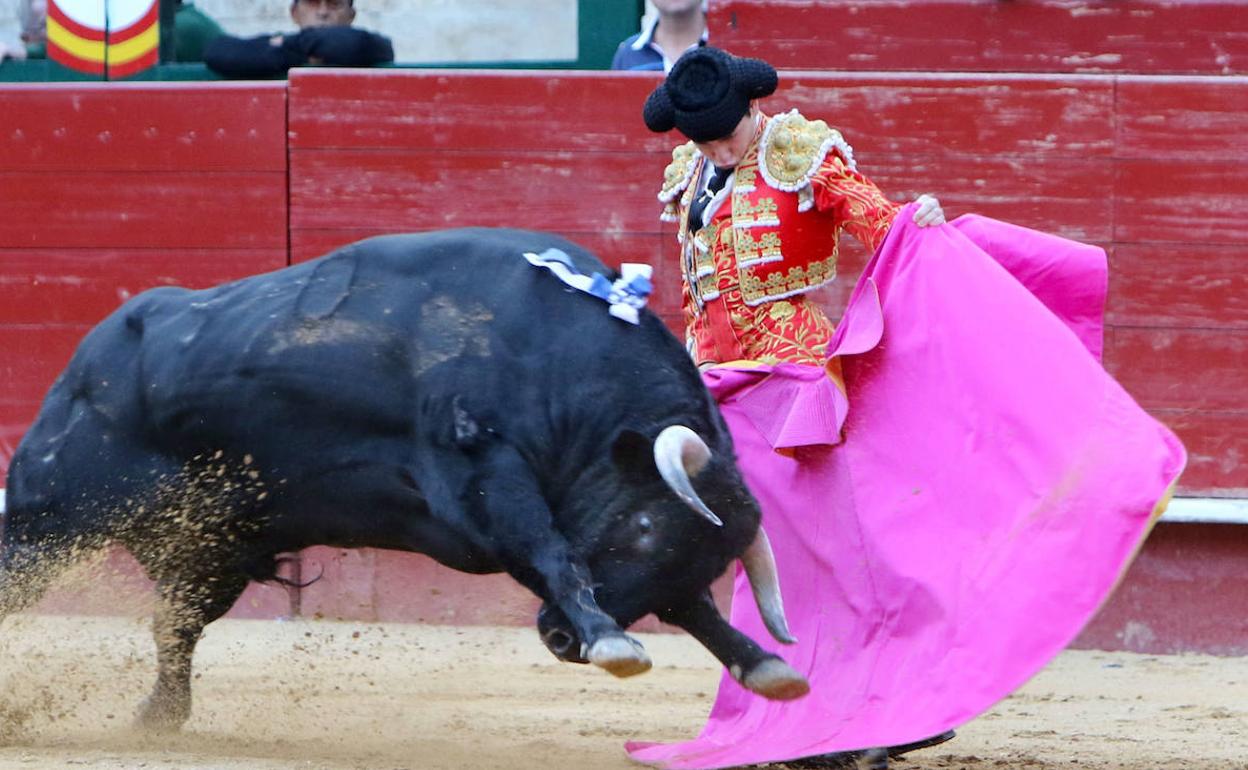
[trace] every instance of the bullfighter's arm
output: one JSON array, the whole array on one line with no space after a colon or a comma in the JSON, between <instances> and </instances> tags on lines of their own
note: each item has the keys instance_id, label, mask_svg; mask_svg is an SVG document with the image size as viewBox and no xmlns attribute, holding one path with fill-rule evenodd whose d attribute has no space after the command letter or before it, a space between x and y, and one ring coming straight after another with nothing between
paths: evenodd
<instances>
[{"instance_id":1,"label":"bullfighter's arm","mask_svg":"<svg viewBox=\"0 0 1248 770\"><path fill-rule=\"evenodd\" d=\"M889 200L870 179L851 167L835 152L830 152L812 179L816 207L822 211L833 211L845 230L871 250L876 249L883 241L901 205Z\"/></svg>"}]
</instances>

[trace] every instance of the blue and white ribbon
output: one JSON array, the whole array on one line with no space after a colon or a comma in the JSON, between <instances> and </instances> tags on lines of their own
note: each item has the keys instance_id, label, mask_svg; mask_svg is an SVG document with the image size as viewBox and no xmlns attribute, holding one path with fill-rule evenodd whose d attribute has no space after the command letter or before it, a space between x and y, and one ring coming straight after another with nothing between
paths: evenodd
<instances>
[{"instance_id":1,"label":"blue and white ribbon","mask_svg":"<svg viewBox=\"0 0 1248 770\"><path fill-rule=\"evenodd\" d=\"M621 276L613 281L599 273L588 276L578 272L567 254L558 249L550 248L539 254L527 252L522 255L530 264L547 269L566 285L599 298L607 302L610 315L635 325L639 323L639 311L644 308L653 289L651 265L637 263L622 263L620 269Z\"/></svg>"}]
</instances>

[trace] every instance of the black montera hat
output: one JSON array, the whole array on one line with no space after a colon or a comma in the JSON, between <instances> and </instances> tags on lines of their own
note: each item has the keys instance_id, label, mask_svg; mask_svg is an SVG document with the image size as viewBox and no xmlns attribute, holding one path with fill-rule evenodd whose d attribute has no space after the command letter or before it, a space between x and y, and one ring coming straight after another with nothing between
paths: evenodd
<instances>
[{"instance_id":1,"label":"black montera hat","mask_svg":"<svg viewBox=\"0 0 1248 770\"><path fill-rule=\"evenodd\" d=\"M688 138L696 142L708 142L727 137L749 110L749 101L773 94L778 84L777 70L762 60L737 57L710 46L702 46L688 51L679 58L666 78L649 96L643 108L643 117L648 128L655 132L664 132L676 127Z\"/></svg>"}]
</instances>

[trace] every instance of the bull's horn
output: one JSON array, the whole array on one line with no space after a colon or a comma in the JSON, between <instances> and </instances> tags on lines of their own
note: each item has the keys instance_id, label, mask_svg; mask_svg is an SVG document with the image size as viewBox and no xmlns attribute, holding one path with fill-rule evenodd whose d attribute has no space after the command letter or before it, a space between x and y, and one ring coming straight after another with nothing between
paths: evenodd
<instances>
[{"instance_id":1,"label":"bull's horn","mask_svg":"<svg viewBox=\"0 0 1248 770\"><path fill-rule=\"evenodd\" d=\"M790 632L785 615L773 553L767 536L761 525L754 540L741 557L741 561L748 577L761 616L767 628L774 638L783 643L792 644L797 641Z\"/></svg>"},{"instance_id":2,"label":"bull's horn","mask_svg":"<svg viewBox=\"0 0 1248 770\"><path fill-rule=\"evenodd\" d=\"M695 431L683 425L672 425L662 430L655 440L653 449L655 462L662 478L677 495L696 512L717 526L723 526L722 520L704 504L692 486L691 477L695 476L704 468L711 458L711 452L705 443Z\"/></svg>"}]
</instances>

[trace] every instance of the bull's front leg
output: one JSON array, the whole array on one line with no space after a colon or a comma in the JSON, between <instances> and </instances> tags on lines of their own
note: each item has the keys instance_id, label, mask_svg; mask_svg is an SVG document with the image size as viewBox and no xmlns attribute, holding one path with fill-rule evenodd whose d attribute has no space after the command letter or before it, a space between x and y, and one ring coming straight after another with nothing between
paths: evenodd
<instances>
[{"instance_id":1,"label":"bull's front leg","mask_svg":"<svg viewBox=\"0 0 1248 770\"><path fill-rule=\"evenodd\" d=\"M688 605L656 613L665 622L683 628L706 647L729 671L735 680L751 691L773 700L790 700L807 694L810 688L807 680L779 657L765 650L750 638L732 626L721 616L708 591Z\"/></svg>"},{"instance_id":2,"label":"bull's front leg","mask_svg":"<svg viewBox=\"0 0 1248 770\"><path fill-rule=\"evenodd\" d=\"M530 467L514 448L498 442L475 456L477 475L469 504L474 520L484 523L500 560L511 575L545 601L544 618L563 616L569 627L558 631L566 636L566 655L551 647L563 659L587 661L621 677L644 673L652 664L641 643L626 635L615 620L601 609L595 600L592 576L587 566L573 553L566 538L555 528L553 517Z\"/></svg>"}]
</instances>

